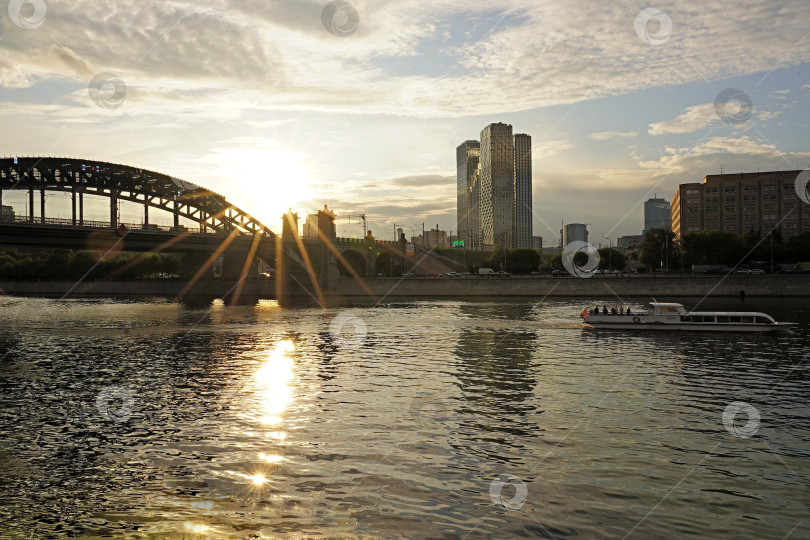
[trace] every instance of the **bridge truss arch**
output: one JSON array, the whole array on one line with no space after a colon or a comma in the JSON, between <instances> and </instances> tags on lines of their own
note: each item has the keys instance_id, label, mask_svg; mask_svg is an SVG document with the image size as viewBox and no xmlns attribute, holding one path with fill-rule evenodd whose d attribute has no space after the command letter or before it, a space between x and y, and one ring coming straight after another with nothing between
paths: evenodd
<instances>
[{"instance_id":1,"label":"bridge truss arch","mask_svg":"<svg viewBox=\"0 0 810 540\"><path fill-rule=\"evenodd\" d=\"M76 200L85 194L111 198L111 209L121 200L142 204L145 209L145 224L148 224L148 208L156 208L173 214L175 227L179 225L179 217L199 224L200 228L221 232L235 231L240 234L276 237L272 231L247 213L230 203L221 195L192 183L165 174L119 164L70 158L40 157L0 158L0 196L3 190L28 190L31 194L31 205L33 210L33 191L59 191L72 193L74 225L82 225L76 218ZM111 227L117 227L117 214L111 210ZM33 222L33 212L29 216Z\"/></svg>"}]
</instances>

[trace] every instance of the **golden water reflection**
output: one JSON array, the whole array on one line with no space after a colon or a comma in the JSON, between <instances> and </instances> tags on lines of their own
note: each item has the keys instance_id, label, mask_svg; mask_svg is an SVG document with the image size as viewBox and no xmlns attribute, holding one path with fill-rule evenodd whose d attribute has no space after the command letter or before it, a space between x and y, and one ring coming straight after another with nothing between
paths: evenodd
<instances>
[{"instance_id":1,"label":"golden water reflection","mask_svg":"<svg viewBox=\"0 0 810 540\"><path fill-rule=\"evenodd\" d=\"M260 409L257 416L261 424L271 426L279 424L282 420L281 416L293 399L293 388L292 383L294 376L294 362L290 354L295 348L293 342L289 340L283 340L276 345L254 375L254 382L259 399Z\"/></svg>"}]
</instances>

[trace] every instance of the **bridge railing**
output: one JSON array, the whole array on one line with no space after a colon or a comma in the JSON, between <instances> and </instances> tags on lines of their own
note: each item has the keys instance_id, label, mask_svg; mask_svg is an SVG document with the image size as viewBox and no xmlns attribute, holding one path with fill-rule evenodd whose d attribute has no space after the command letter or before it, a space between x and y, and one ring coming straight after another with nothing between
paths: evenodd
<instances>
[{"instance_id":1,"label":"bridge railing","mask_svg":"<svg viewBox=\"0 0 810 540\"><path fill-rule=\"evenodd\" d=\"M40 217L34 217L32 221L28 216L0 216L0 223L16 223L30 225L50 225L54 226L99 229L105 229L109 230L114 228L110 222L91 220L83 220L80 225L79 221L74 222L72 218L59 218L45 217L44 220ZM209 228L204 230L197 228L190 228L183 226L176 228L172 226L152 224L134 223L128 223L125 222L117 224L125 226L129 230L160 232L186 232L190 234L216 234L219 232Z\"/></svg>"}]
</instances>

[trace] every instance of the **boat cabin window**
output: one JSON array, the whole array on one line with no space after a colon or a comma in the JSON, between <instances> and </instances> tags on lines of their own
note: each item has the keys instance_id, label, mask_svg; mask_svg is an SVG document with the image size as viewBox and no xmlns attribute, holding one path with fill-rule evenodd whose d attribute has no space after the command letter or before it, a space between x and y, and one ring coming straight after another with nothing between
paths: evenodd
<instances>
[{"instance_id":1,"label":"boat cabin window","mask_svg":"<svg viewBox=\"0 0 810 540\"><path fill-rule=\"evenodd\" d=\"M682 316L682 321L687 322L701 323L706 322L713 322L714 317L705 316L699 315L689 315L685 316Z\"/></svg>"},{"instance_id":2,"label":"boat cabin window","mask_svg":"<svg viewBox=\"0 0 810 540\"><path fill-rule=\"evenodd\" d=\"M755 321L760 324L773 324L773 322L770 318L762 316L755 316Z\"/></svg>"},{"instance_id":3,"label":"boat cabin window","mask_svg":"<svg viewBox=\"0 0 810 540\"><path fill-rule=\"evenodd\" d=\"M717 322L720 323L729 323L729 316L717 316Z\"/></svg>"},{"instance_id":4,"label":"boat cabin window","mask_svg":"<svg viewBox=\"0 0 810 540\"><path fill-rule=\"evenodd\" d=\"M742 316L741 319L742 319L742 323L746 323L751 324L755 322L755 317L753 316Z\"/></svg>"},{"instance_id":5,"label":"boat cabin window","mask_svg":"<svg viewBox=\"0 0 810 540\"><path fill-rule=\"evenodd\" d=\"M729 318L731 323L741 323L742 321L742 317L738 316L732 316L730 317Z\"/></svg>"}]
</instances>

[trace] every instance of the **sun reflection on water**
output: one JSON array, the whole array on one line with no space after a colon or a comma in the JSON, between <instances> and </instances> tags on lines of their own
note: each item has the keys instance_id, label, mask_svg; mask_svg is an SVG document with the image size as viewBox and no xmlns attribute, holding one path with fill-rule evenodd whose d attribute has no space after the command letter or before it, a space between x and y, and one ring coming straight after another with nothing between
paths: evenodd
<instances>
[{"instance_id":1,"label":"sun reflection on water","mask_svg":"<svg viewBox=\"0 0 810 540\"><path fill-rule=\"evenodd\" d=\"M260 401L259 422L266 425L276 425L282 422L281 415L292 401L293 395L292 381L294 376L294 365L292 357L288 353L294 350L294 344L287 339L278 343L254 375L254 381Z\"/></svg>"}]
</instances>

